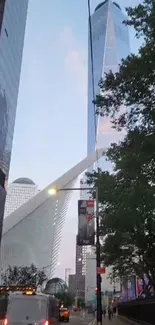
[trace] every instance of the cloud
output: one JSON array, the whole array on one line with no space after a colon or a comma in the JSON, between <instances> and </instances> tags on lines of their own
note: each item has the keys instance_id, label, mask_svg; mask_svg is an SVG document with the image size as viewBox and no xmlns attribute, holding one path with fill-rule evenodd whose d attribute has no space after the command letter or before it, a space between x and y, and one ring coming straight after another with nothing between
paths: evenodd
<instances>
[{"instance_id":1,"label":"cloud","mask_svg":"<svg viewBox=\"0 0 155 325\"><path fill-rule=\"evenodd\" d=\"M108 147L112 144L110 143L117 143L122 140L123 140L124 136L126 135L126 131L124 129L120 132L119 133L116 129L112 128L112 124L109 118L100 117L99 122L98 132L98 136L97 140L98 142L98 147Z\"/></svg>"},{"instance_id":2,"label":"cloud","mask_svg":"<svg viewBox=\"0 0 155 325\"><path fill-rule=\"evenodd\" d=\"M87 76L85 64L84 65L83 59L80 54L76 49L73 49L67 56L65 60L65 65L67 69L73 76L75 81L80 88L81 88L82 92L86 93L87 89Z\"/></svg>"},{"instance_id":3,"label":"cloud","mask_svg":"<svg viewBox=\"0 0 155 325\"><path fill-rule=\"evenodd\" d=\"M87 64L85 58L85 53L80 47L77 43L77 42L74 36L71 28L67 27L65 27L60 34L60 40L63 44L65 49L65 53L64 66L67 74L70 74L70 76L75 84L77 89L85 95L86 95L87 91Z\"/></svg>"},{"instance_id":4,"label":"cloud","mask_svg":"<svg viewBox=\"0 0 155 325\"><path fill-rule=\"evenodd\" d=\"M75 43L75 41L72 30L70 27L67 27L63 28L63 29L60 34L60 38L61 42L63 42L65 46L68 46L69 48L73 48L72 47Z\"/></svg>"}]
</instances>

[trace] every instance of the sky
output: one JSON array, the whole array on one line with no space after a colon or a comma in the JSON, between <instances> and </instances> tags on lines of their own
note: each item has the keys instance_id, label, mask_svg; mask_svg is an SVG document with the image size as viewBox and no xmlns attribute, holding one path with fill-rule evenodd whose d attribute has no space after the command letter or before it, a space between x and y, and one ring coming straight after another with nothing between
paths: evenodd
<instances>
[{"instance_id":1,"label":"sky","mask_svg":"<svg viewBox=\"0 0 155 325\"><path fill-rule=\"evenodd\" d=\"M74 1L72 0L59 0L55 1L47 0L29 0L29 4L26 31L21 76L13 148L9 182L21 177L29 177L42 189L61 175L86 156L87 138L87 54L88 50L87 43L88 28L87 21L88 17L87 4L87 0ZM65 267L69 267L74 268L75 242L75 237L77 220L73 208L73 204L77 199L77 195L74 195L74 199L68 213L64 233L66 237L69 222L70 224L70 233L68 233L70 239L66 244L74 243L66 261L63 257L64 253L64 248L61 253L60 262L57 272L63 277ZM138 41L134 37L134 33L132 29L130 30L131 48L131 52L136 52L139 45ZM123 10L128 4L128 0L119 0L117 1ZM91 0L92 12L99 3L99 0ZM137 0L130 0L130 7L140 2ZM109 138L110 134L105 133L105 144L109 142Z\"/></svg>"}]
</instances>

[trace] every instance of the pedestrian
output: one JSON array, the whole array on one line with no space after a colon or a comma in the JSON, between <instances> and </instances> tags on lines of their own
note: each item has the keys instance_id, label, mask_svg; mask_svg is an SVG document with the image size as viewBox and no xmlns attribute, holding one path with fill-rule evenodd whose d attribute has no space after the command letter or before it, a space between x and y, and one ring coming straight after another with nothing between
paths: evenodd
<instances>
[{"instance_id":1,"label":"pedestrian","mask_svg":"<svg viewBox=\"0 0 155 325\"><path fill-rule=\"evenodd\" d=\"M109 305L108 310L108 315L110 321L112 317L112 310Z\"/></svg>"},{"instance_id":2,"label":"pedestrian","mask_svg":"<svg viewBox=\"0 0 155 325\"><path fill-rule=\"evenodd\" d=\"M116 312L116 306L114 306L113 309L113 313L115 316Z\"/></svg>"}]
</instances>

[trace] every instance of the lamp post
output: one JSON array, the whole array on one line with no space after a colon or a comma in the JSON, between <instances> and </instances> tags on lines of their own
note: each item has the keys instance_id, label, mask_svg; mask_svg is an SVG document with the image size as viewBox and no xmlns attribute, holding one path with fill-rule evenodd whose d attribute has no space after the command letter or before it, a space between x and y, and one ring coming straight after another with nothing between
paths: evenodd
<instances>
[{"instance_id":1,"label":"lamp post","mask_svg":"<svg viewBox=\"0 0 155 325\"><path fill-rule=\"evenodd\" d=\"M82 190L91 191L95 190L96 196L96 276L97 294L97 314L96 316L98 325L102 325L102 304L101 285L101 276L99 272L98 271L101 265L100 256L100 236L99 217L99 202L98 191L98 187L92 187L94 188L86 187L84 188L82 188ZM52 188L48 190L49 195L54 196L59 192L68 191L81 191L81 188L64 188L60 189Z\"/></svg>"}]
</instances>

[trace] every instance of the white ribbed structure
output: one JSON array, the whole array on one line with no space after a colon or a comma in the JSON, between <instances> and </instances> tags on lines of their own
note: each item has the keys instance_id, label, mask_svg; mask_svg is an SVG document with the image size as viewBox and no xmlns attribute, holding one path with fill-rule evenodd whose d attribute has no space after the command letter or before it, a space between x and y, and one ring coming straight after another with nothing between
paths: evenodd
<instances>
[{"instance_id":1,"label":"white ribbed structure","mask_svg":"<svg viewBox=\"0 0 155 325\"><path fill-rule=\"evenodd\" d=\"M7 269L8 265L17 266L34 264L39 268L44 268L49 278L53 277L57 261L63 227L70 197L72 191L59 191L56 196L52 197L49 196L49 189L54 188L58 189L73 188L77 177L85 170L95 162L96 158L96 153L94 153L86 158L42 191L10 215L4 220L2 241L1 246L1 272L3 272ZM103 148L98 153L99 157L101 157L103 153Z\"/></svg>"}]
</instances>

